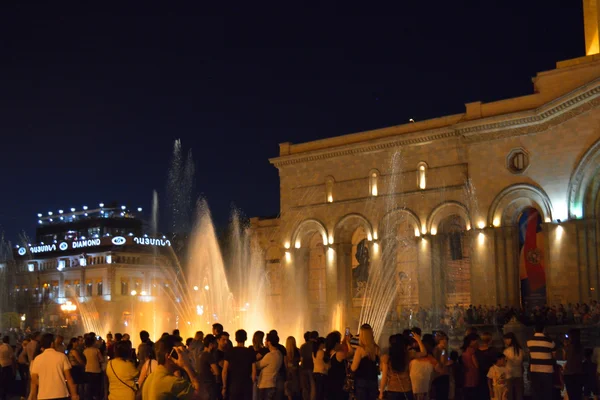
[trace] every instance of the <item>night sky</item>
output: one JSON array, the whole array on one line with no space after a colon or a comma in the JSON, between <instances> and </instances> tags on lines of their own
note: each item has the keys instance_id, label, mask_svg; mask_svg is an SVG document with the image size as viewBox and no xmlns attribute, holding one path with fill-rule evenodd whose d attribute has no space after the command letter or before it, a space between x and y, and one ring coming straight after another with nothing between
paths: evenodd
<instances>
[{"instance_id":1,"label":"night sky","mask_svg":"<svg viewBox=\"0 0 600 400\"><path fill-rule=\"evenodd\" d=\"M343 2L344 6L327 6L322 2L280 2L275 5L258 2L227 2L227 9L208 9L203 2L189 2L176 9L173 2L161 2L166 8L148 9L146 2L137 2L138 7L97 7L105 2L92 2L64 9L26 2L7 0L0 5L0 224L12 240L21 229L34 233L38 212L116 201L135 207L150 208L152 190L156 188L163 199L173 140L180 138L185 149L192 149L196 161L198 194L207 197L218 225L226 224L233 203L248 216L267 216L279 213L278 173L267 158L277 156L279 142L301 142L425 119L464 111L464 102L494 100L532 93L531 77L538 71L553 69L556 61L585 55L581 0Z\"/></svg>"}]
</instances>

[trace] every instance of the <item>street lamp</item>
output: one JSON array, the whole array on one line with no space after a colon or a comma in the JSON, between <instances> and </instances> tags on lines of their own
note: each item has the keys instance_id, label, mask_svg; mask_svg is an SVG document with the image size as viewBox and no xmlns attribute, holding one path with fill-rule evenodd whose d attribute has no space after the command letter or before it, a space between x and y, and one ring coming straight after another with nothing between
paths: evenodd
<instances>
[{"instance_id":1,"label":"street lamp","mask_svg":"<svg viewBox=\"0 0 600 400\"><path fill-rule=\"evenodd\" d=\"M62 311L67 313L76 311L77 307L77 306L70 301L66 301L66 303L62 304L60 307ZM23 314L22 319L23 321L25 316Z\"/></svg>"}]
</instances>

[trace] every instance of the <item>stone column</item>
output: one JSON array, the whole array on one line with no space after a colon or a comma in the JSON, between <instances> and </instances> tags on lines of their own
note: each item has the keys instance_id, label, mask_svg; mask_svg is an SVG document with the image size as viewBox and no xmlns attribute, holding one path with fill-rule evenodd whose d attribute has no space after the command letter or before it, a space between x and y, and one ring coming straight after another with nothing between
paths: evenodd
<instances>
[{"instance_id":1,"label":"stone column","mask_svg":"<svg viewBox=\"0 0 600 400\"><path fill-rule=\"evenodd\" d=\"M419 240L418 247L417 265L418 277L419 305L425 307L429 307L433 305L433 299L434 293L433 293L432 270L432 245L430 236L426 237L424 236Z\"/></svg>"},{"instance_id":2,"label":"stone column","mask_svg":"<svg viewBox=\"0 0 600 400\"><path fill-rule=\"evenodd\" d=\"M508 304L508 286L506 255L506 248L505 236L503 233L502 228L495 228L491 231L493 235L495 247L495 263L497 267L497 277L498 297L497 302L502 305Z\"/></svg>"},{"instance_id":3,"label":"stone column","mask_svg":"<svg viewBox=\"0 0 600 400\"><path fill-rule=\"evenodd\" d=\"M338 301L341 302L343 311L343 326L353 326L359 323L357 322L351 321L352 311L352 254L352 243L340 243L334 245L336 250L336 259L338 290Z\"/></svg>"},{"instance_id":4,"label":"stone column","mask_svg":"<svg viewBox=\"0 0 600 400\"><path fill-rule=\"evenodd\" d=\"M518 250L518 246L516 243L516 234L517 236L516 228L511 226L501 227L503 238L505 244L504 249L505 255L504 257L506 265L506 272L507 304L516 307L520 306L520 294L519 273Z\"/></svg>"},{"instance_id":5,"label":"stone column","mask_svg":"<svg viewBox=\"0 0 600 400\"><path fill-rule=\"evenodd\" d=\"M443 266L443 245L444 235L438 236L431 236L431 274L432 296L432 305L435 314L445 303L444 294L444 285L445 283L442 272Z\"/></svg>"},{"instance_id":6,"label":"stone column","mask_svg":"<svg viewBox=\"0 0 600 400\"><path fill-rule=\"evenodd\" d=\"M586 51L586 55L588 56L600 53L599 31L600 27L600 0L583 0L584 22L584 27Z\"/></svg>"},{"instance_id":7,"label":"stone column","mask_svg":"<svg viewBox=\"0 0 600 400\"><path fill-rule=\"evenodd\" d=\"M598 257L596 244L597 240L596 233L596 220L585 220L586 230L586 234L587 242L586 249L588 256L588 262L587 266L590 278L590 296L591 300L599 300L598 289L600 285L600 276L598 272Z\"/></svg>"}]
</instances>

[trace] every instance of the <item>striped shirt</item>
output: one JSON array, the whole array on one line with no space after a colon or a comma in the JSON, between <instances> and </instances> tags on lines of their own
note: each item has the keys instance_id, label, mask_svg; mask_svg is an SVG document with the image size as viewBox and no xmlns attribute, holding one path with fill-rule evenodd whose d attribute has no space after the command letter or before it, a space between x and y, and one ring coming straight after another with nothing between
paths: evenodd
<instances>
[{"instance_id":1,"label":"striped shirt","mask_svg":"<svg viewBox=\"0 0 600 400\"><path fill-rule=\"evenodd\" d=\"M530 368L532 373L547 373L552 374L554 370L553 366L554 362L552 353L555 349L555 345L551 339L547 337L542 333L535 333L532 340L527 341L527 345L530 353Z\"/></svg>"}]
</instances>

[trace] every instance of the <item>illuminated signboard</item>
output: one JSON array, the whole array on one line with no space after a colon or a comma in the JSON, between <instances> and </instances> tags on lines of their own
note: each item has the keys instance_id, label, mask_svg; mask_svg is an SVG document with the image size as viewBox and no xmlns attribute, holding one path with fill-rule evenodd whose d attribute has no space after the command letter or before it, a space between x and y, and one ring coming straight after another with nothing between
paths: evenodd
<instances>
[{"instance_id":1,"label":"illuminated signboard","mask_svg":"<svg viewBox=\"0 0 600 400\"><path fill-rule=\"evenodd\" d=\"M61 242L58 244L49 244L28 246L30 248L20 247L17 251L18 256L24 256L28 253L33 254L47 253L59 251L64 251L76 249L88 249L101 246L108 246L113 245L117 246L130 245L137 245L159 247L170 247L171 243L170 240L166 239L143 237L130 237L117 236L110 238L100 238L81 240L69 242Z\"/></svg>"}]
</instances>

